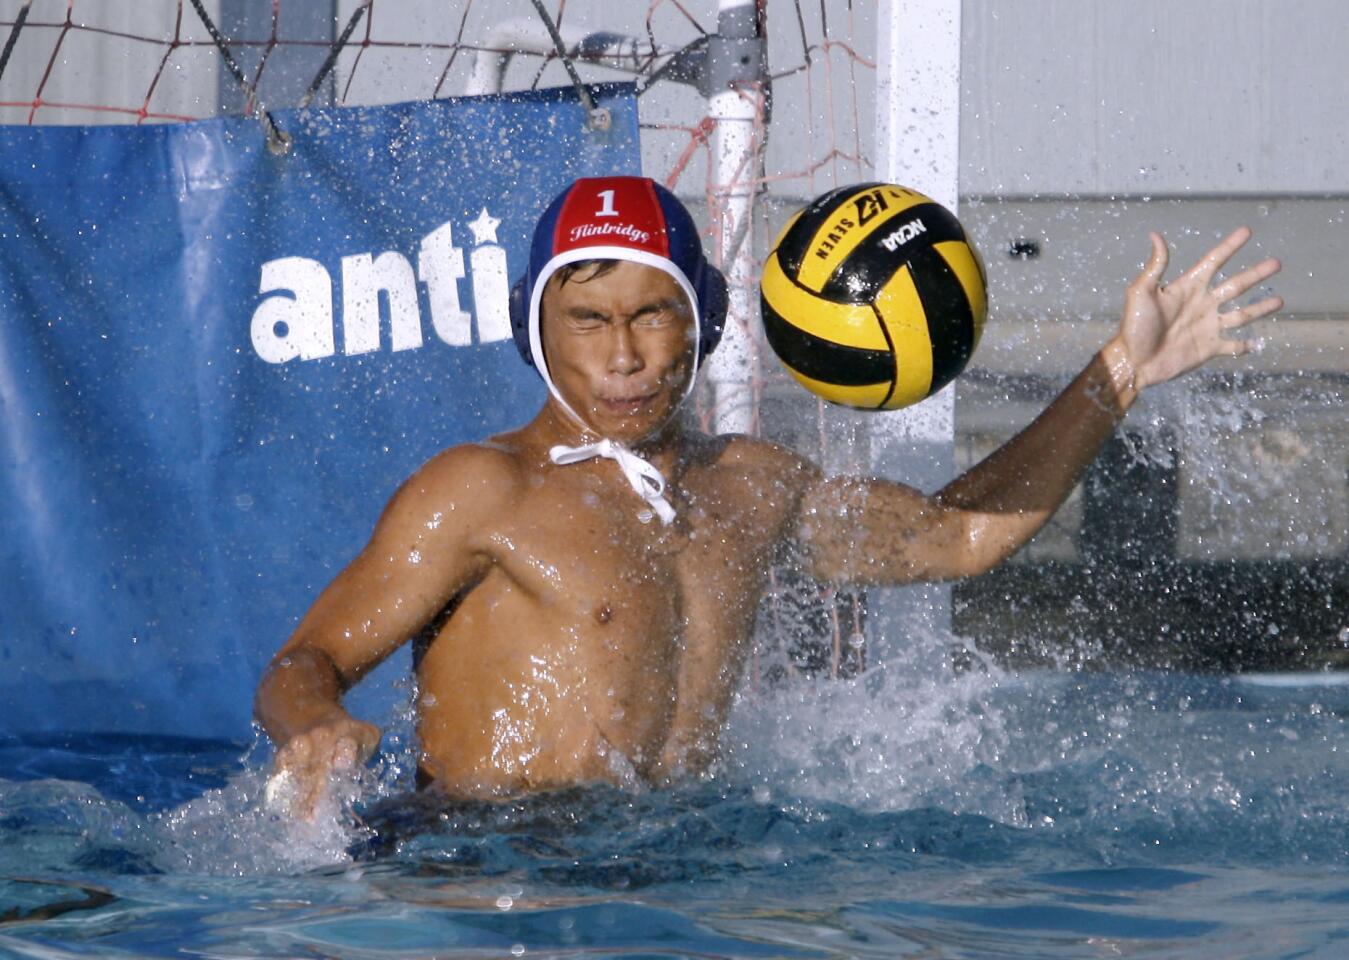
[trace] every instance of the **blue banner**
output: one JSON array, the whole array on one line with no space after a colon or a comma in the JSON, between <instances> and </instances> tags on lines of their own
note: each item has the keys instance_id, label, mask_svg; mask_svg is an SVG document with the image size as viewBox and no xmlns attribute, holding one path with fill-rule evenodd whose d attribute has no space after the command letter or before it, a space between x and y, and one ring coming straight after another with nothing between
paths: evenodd
<instances>
[{"instance_id":1,"label":"blue banner","mask_svg":"<svg viewBox=\"0 0 1349 960\"><path fill-rule=\"evenodd\" d=\"M294 143L285 155L269 153L260 123L246 118L139 127L0 127L0 733L45 730L144 732L239 738L248 734L253 689L266 662L320 591L360 548L395 487L437 450L521 424L535 413L545 393L512 346L507 313L507 284L526 264L528 232L547 201L575 176L639 172L637 109L631 88L598 90L614 121L606 131L585 129L585 113L570 91L272 114Z\"/></svg>"}]
</instances>

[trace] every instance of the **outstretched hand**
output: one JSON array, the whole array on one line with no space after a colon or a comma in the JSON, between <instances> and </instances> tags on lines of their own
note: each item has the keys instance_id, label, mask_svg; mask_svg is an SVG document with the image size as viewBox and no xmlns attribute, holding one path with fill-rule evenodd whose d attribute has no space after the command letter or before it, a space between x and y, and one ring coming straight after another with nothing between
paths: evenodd
<instances>
[{"instance_id":1,"label":"outstretched hand","mask_svg":"<svg viewBox=\"0 0 1349 960\"><path fill-rule=\"evenodd\" d=\"M1162 283L1170 257L1167 243L1159 233L1151 233L1153 252L1142 273L1128 287L1119 338L1131 363L1133 383L1136 389L1173 379L1217 356L1239 356L1252 350L1250 341L1223 337L1225 331L1236 330L1283 307L1282 299L1273 295L1249 305L1223 310L1223 306L1238 298L1279 271L1281 264L1273 257L1215 283L1216 275L1249 239L1252 231L1243 226L1229 235L1186 272L1170 283Z\"/></svg>"}]
</instances>

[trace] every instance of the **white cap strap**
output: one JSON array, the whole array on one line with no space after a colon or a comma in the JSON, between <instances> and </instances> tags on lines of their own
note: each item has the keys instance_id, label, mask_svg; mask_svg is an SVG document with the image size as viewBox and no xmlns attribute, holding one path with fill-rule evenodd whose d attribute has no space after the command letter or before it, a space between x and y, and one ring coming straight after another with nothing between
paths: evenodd
<instances>
[{"instance_id":1,"label":"white cap strap","mask_svg":"<svg viewBox=\"0 0 1349 960\"><path fill-rule=\"evenodd\" d=\"M665 478L655 466L620 443L607 439L603 439L598 442L576 446L556 445L549 450L550 461L558 465L569 465L598 457L615 460L629 484L667 526L675 519L675 510L664 495L667 486Z\"/></svg>"}]
</instances>

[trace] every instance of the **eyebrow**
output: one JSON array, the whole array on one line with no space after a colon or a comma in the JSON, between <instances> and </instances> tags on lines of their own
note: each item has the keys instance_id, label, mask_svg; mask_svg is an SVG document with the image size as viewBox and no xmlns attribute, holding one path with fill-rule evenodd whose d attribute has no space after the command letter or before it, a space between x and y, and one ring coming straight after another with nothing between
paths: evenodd
<instances>
[{"instance_id":1,"label":"eyebrow","mask_svg":"<svg viewBox=\"0 0 1349 960\"><path fill-rule=\"evenodd\" d=\"M634 313L638 313L671 309L676 310L686 308L688 304L686 299L683 295L669 297L646 304L638 308Z\"/></svg>"},{"instance_id":2,"label":"eyebrow","mask_svg":"<svg viewBox=\"0 0 1349 960\"><path fill-rule=\"evenodd\" d=\"M689 306L687 299L682 296L673 296L642 304L629 315L636 316L643 313L658 312L665 310L688 310ZM590 317L607 318L609 314L596 308L584 305L574 305L567 308L565 312L568 316L579 317Z\"/></svg>"}]
</instances>

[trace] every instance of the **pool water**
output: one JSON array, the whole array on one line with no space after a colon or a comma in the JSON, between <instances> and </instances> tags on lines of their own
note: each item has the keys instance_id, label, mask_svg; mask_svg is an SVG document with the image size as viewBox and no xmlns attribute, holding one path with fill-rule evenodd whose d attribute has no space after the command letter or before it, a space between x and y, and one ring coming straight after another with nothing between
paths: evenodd
<instances>
[{"instance_id":1,"label":"pool water","mask_svg":"<svg viewBox=\"0 0 1349 960\"><path fill-rule=\"evenodd\" d=\"M429 809L406 797L408 750L399 746L344 787L355 807L299 829L271 814L263 801L264 757L257 746L160 738L52 736L0 740L0 955L20 957L972 957L1349 957L1349 688L1338 674L1247 678L1146 673L1014 675L990 669L932 680L891 668L847 682L802 683L744 696L731 720L725 762L710 781L658 792L596 787L505 804Z\"/></svg>"}]
</instances>

